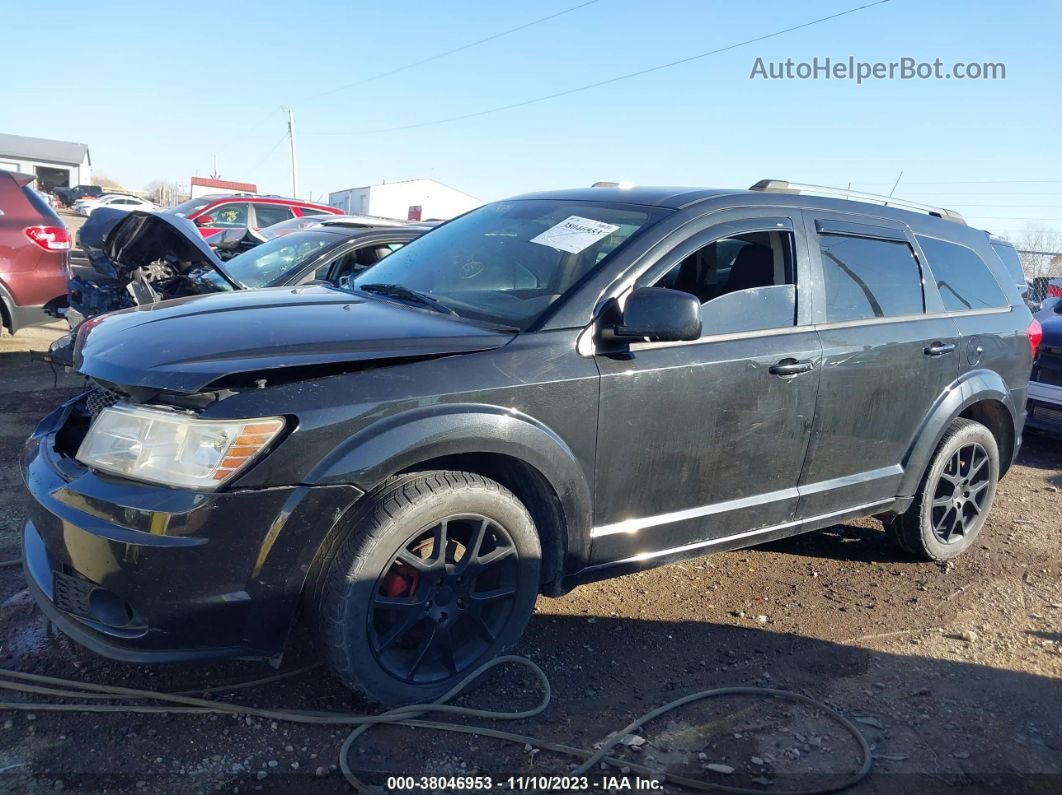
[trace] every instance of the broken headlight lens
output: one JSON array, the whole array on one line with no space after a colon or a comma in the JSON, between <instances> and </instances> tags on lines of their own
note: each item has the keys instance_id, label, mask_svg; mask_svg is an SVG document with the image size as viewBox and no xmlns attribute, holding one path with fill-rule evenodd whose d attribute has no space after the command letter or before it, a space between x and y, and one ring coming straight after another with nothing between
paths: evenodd
<instances>
[{"instance_id":1,"label":"broken headlight lens","mask_svg":"<svg viewBox=\"0 0 1062 795\"><path fill-rule=\"evenodd\" d=\"M76 458L86 465L99 470L137 480L199 490L214 490L244 469L267 448L285 426L283 418L273 417L238 420L207 420L176 412L118 404L100 412L80 445Z\"/></svg>"}]
</instances>

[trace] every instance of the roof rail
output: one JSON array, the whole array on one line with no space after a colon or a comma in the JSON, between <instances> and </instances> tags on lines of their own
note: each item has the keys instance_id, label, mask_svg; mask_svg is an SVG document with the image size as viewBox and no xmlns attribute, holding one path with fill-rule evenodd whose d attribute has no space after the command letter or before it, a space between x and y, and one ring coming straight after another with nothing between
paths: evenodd
<instances>
[{"instance_id":1,"label":"roof rail","mask_svg":"<svg viewBox=\"0 0 1062 795\"><path fill-rule=\"evenodd\" d=\"M765 192L816 195L875 203L924 213L965 225L965 219L957 211L888 196L845 189L790 182L783 180L764 179L752 185L748 190Z\"/></svg>"}]
</instances>

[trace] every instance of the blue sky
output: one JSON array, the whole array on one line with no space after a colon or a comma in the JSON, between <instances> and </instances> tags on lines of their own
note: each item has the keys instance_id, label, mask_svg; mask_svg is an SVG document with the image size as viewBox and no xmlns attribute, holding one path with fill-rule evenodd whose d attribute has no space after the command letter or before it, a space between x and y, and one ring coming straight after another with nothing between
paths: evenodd
<instances>
[{"instance_id":1,"label":"blue sky","mask_svg":"<svg viewBox=\"0 0 1062 795\"><path fill-rule=\"evenodd\" d=\"M859 5L868 1L598 0L584 8L413 69L314 99L319 94L576 5L581 0L349 2L93 2L59 0L41 6L23 2L4 9L6 36L0 62L5 76L0 131L88 142L96 169L134 189L156 178L178 181L210 173L215 154L222 178L256 181L267 192L289 192L284 104L296 112L301 195L406 178L433 177L487 200L527 191L618 179L639 183L745 187L764 176L886 192L902 169L897 195L957 208L979 226L1010 233L1037 219L1062 229L1061 3L1056 0L985 2L899 0L724 53L569 96L477 118L393 132L372 131L477 111L563 90L742 41ZM1003 61L1008 78L998 81L750 81L753 62L851 56L859 60Z\"/></svg>"}]
</instances>

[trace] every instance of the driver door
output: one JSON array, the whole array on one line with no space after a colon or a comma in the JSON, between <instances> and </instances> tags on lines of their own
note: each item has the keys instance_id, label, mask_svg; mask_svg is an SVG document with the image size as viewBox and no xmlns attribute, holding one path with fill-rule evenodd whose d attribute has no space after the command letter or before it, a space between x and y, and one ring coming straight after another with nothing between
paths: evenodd
<instances>
[{"instance_id":1,"label":"driver door","mask_svg":"<svg viewBox=\"0 0 1062 795\"><path fill-rule=\"evenodd\" d=\"M636 281L636 286L668 287L696 294L702 303L702 337L692 342L637 343L614 353L599 351L595 356L601 376L594 528L591 556L594 566L678 557L751 536L768 539L794 526L800 470L809 444L818 386L821 350L810 312L810 277L804 233L797 219L774 208L758 216L754 210L730 211L717 223L680 241Z\"/></svg>"}]
</instances>

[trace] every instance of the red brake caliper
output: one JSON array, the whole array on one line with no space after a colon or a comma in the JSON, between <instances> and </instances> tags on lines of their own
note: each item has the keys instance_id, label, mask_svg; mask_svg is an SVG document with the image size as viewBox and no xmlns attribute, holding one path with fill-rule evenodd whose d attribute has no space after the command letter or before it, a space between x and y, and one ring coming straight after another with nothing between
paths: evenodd
<instances>
[{"instance_id":1,"label":"red brake caliper","mask_svg":"<svg viewBox=\"0 0 1062 795\"><path fill-rule=\"evenodd\" d=\"M395 563L392 567L390 572L385 576L382 587L383 595L392 598L396 597L411 596L415 593L419 582L419 572L413 568L403 563Z\"/></svg>"}]
</instances>

